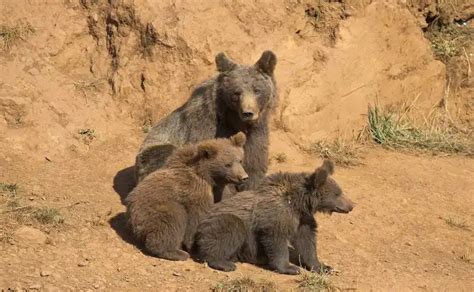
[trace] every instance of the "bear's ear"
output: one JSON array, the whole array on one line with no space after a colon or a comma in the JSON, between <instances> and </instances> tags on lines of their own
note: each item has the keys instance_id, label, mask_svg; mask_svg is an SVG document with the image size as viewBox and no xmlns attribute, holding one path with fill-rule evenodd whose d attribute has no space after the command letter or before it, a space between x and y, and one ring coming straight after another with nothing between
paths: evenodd
<instances>
[{"instance_id":1,"label":"bear's ear","mask_svg":"<svg viewBox=\"0 0 474 292\"><path fill-rule=\"evenodd\" d=\"M217 54L215 58L216 65L219 72L224 72L233 70L236 66L236 63L235 63L228 58L222 51L221 53Z\"/></svg>"},{"instance_id":2,"label":"bear's ear","mask_svg":"<svg viewBox=\"0 0 474 292\"><path fill-rule=\"evenodd\" d=\"M324 160L323 165L316 169L313 175L312 174L313 181L315 188L318 188L322 186L326 181L329 176L329 175L333 174L334 170L334 165L332 161L328 160Z\"/></svg>"},{"instance_id":3,"label":"bear's ear","mask_svg":"<svg viewBox=\"0 0 474 292\"><path fill-rule=\"evenodd\" d=\"M257 68L268 75L273 75L274 70L277 62L276 55L271 51L264 51L261 56L260 58L255 65Z\"/></svg>"},{"instance_id":4,"label":"bear's ear","mask_svg":"<svg viewBox=\"0 0 474 292\"><path fill-rule=\"evenodd\" d=\"M198 145L198 157L200 158L209 159L215 157L217 154L217 147L214 145L207 143L202 144Z\"/></svg>"},{"instance_id":5,"label":"bear's ear","mask_svg":"<svg viewBox=\"0 0 474 292\"><path fill-rule=\"evenodd\" d=\"M239 147L243 147L246 142L246 136L243 132L239 132L233 136L230 137L231 142L236 146Z\"/></svg>"}]
</instances>

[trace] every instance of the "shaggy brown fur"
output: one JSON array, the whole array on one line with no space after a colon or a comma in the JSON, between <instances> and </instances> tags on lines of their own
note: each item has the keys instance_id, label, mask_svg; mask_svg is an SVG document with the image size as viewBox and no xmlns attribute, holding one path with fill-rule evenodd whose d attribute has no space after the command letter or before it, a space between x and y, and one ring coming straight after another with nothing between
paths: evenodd
<instances>
[{"instance_id":1,"label":"shaggy brown fur","mask_svg":"<svg viewBox=\"0 0 474 292\"><path fill-rule=\"evenodd\" d=\"M297 262L307 269L314 271L327 270L331 268L319 262L316 252L316 229L317 225L314 216L315 212L331 212L348 213L353 209L353 203L344 196L336 181L329 176L333 171L334 165L326 160L314 173L280 173L269 176L256 191L247 191L239 193L234 196L215 205L198 227L194 248L196 258L207 262L210 267L225 271L231 271L236 269L233 261L237 260L254 263L266 263L275 271L286 274L296 274L300 271L298 267L290 263L290 254L288 242L290 242Z\"/></svg>"},{"instance_id":2,"label":"shaggy brown fur","mask_svg":"<svg viewBox=\"0 0 474 292\"><path fill-rule=\"evenodd\" d=\"M244 132L247 136L247 142L244 147L245 151L244 168L250 176L248 180L240 189L254 189L264 177L268 167L268 122L271 109L275 107L278 97L275 80L273 74L276 64L276 57L272 51L265 51L257 62L252 66L241 65L233 62L222 53L216 56L218 75L204 82L196 88L187 102L162 120L150 130L136 158L136 180L139 182L151 172L162 167L165 160L176 148L186 144L217 137L229 137L240 131ZM221 194L216 194L216 201L221 200Z\"/></svg>"},{"instance_id":3,"label":"shaggy brown fur","mask_svg":"<svg viewBox=\"0 0 474 292\"><path fill-rule=\"evenodd\" d=\"M191 248L195 232L199 222L213 204L212 187L232 183L242 183L249 177L241 165L244 154L243 147L246 140L245 134L240 132L228 139L217 139L204 141L196 145L188 145L176 150L169 158L163 168L152 173L139 183L126 199L128 220L134 236L145 245L146 250L155 256L171 260L185 260L190 256L182 247L188 250Z\"/></svg>"}]
</instances>

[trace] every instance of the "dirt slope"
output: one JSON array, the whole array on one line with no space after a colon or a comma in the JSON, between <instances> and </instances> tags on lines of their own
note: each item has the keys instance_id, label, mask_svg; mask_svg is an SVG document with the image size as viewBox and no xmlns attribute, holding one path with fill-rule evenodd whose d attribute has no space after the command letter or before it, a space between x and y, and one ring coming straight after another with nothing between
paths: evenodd
<instances>
[{"instance_id":1,"label":"dirt slope","mask_svg":"<svg viewBox=\"0 0 474 292\"><path fill-rule=\"evenodd\" d=\"M423 1L257 1L164 1L137 0L111 1L81 0L52 1L0 0L0 26L23 28L24 33L7 48L3 42L0 57L0 183L18 183L19 189L14 198L19 213L29 215L27 206L57 208L61 213L65 223L57 225L42 225L30 220L18 221L9 195L2 191L0 205L0 288L64 289L151 290L207 290L218 283L243 276L274 281L281 290L297 289L295 277L279 275L242 263L236 272L228 274L217 272L193 262L172 263L143 255L131 242L124 230L121 199L130 187L129 167L144 136L142 126L152 124L184 102L195 85L215 73L214 55L222 50L238 62L253 63L266 48L278 55L277 78L282 102L274 118L270 146L272 154L286 152L287 162L272 165L271 170L297 171L314 169L320 161L299 151L294 142L304 146L320 138L350 136L365 124L368 103L399 104L417 98L413 108L422 112L437 104L445 92L445 66L433 58L431 49L420 28L420 21L434 8ZM474 182L473 159L461 157L428 157L394 153L366 146L363 165L348 169L338 169L336 177L358 205L350 215L320 216L320 257L341 272L330 279L341 289L377 290L474 290L473 218ZM30 225L47 235L47 241L40 235L27 237L18 232L22 225ZM451 221L465 223L465 229L446 224Z\"/></svg>"}]
</instances>

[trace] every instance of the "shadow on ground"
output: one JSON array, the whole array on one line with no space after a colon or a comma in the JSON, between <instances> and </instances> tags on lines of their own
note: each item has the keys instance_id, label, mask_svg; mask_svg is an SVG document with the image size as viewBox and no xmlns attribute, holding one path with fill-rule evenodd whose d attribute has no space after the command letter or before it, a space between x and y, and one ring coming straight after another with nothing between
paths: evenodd
<instances>
[{"instance_id":1,"label":"shadow on ground","mask_svg":"<svg viewBox=\"0 0 474 292\"><path fill-rule=\"evenodd\" d=\"M134 166L131 166L118 171L113 180L113 187L116 192L120 197L122 204L126 205L125 204L124 200L125 200L127 196L133 189L135 185L134 180L135 180L134 175Z\"/></svg>"}]
</instances>

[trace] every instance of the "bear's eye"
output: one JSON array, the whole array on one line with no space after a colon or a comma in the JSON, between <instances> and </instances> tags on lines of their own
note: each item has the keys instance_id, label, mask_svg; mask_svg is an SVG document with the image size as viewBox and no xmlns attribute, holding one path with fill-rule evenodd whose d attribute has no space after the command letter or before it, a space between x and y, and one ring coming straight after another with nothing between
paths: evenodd
<instances>
[{"instance_id":1,"label":"bear's eye","mask_svg":"<svg viewBox=\"0 0 474 292\"><path fill-rule=\"evenodd\" d=\"M239 101L242 93L241 91L236 91L233 93L232 100L232 101L237 102Z\"/></svg>"},{"instance_id":2,"label":"bear's eye","mask_svg":"<svg viewBox=\"0 0 474 292\"><path fill-rule=\"evenodd\" d=\"M229 168L233 165L230 163L226 164L225 165L226 168Z\"/></svg>"}]
</instances>

